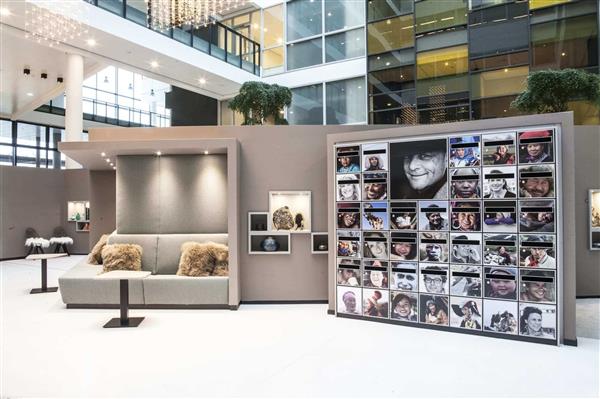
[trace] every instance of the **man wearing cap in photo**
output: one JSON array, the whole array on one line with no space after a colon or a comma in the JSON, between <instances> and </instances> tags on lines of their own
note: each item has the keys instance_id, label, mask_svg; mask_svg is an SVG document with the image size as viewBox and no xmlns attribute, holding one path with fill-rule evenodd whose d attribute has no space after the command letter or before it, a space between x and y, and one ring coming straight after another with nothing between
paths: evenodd
<instances>
[{"instance_id":1,"label":"man wearing cap in photo","mask_svg":"<svg viewBox=\"0 0 600 399\"><path fill-rule=\"evenodd\" d=\"M530 255L525 258L524 265L526 267L553 268L556 268L556 260L552 257L547 254L547 248L530 248ZM542 237L533 235L529 237L528 242L543 242L545 241Z\"/></svg>"},{"instance_id":2,"label":"man wearing cap in photo","mask_svg":"<svg viewBox=\"0 0 600 399\"><path fill-rule=\"evenodd\" d=\"M478 309L477 303L472 300L468 300L461 308L458 304L453 304L452 308L455 314L464 319L461 322L460 327L464 328L477 329L481 330L481 324L475 318L481 318L481 315Z\"/></svg>"},{"instance_id":3,"label":"man wearing cap in photo","mask_svg":"<svg viewBox=\"0 0 600 399\"><path fill-rule=\"evenodd\" d=\"M525 178L521 178L519 182L520 190L520 196L526 198L554 197L554 179L551 177L527 177ZM552 173L552 167L545 165L532 165L521 170L521 172L538 173L542 172Z\"/></svg>"},{"instance_id":4,"label":"man wearing cap in photo","mask_svg":"<svg viewBox=\"0 0 600 399\"><path fill-rule=\"evenodd\" d=\"M517 287L515 279L515 273L512 269L506 268L493 268L486 276L486 297L492 298L516 300L516 289ZM509 279L505 277L513 277L513 279Z\"/></svg>"},{"instance_id":5,"label":"man wearing cap in photo","mask_svg":"<svg viewBox=\"0 0 600 399\"><path fill-rule=\"evenodd\" d=\"M537 143L533 142L521 145L521 150L526 149L526 152L521 151L520 158L520 163L532 163L553 162L552 158L548 150L548 144L544 142ZM541 130L539 131L526 131L519 136L519 140L527 139L544 138L551 137L551 132L547 130Z\"/></svg>"}]
</instances>

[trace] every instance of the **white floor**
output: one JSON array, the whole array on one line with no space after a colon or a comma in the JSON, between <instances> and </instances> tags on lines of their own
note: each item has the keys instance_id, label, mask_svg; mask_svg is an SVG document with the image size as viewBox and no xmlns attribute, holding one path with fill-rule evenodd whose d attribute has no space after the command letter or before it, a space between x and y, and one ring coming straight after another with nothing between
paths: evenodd
<instances>
[{"instance_id":1,"label":"white floor","mask_svg":"<svg viewBox=\"0 0 600 399\"><path fill-rule=\"evenodd\" d=\"M1 397L41 396L46 397L197 397L202 396L321 397L502 396L600 396L599 340L580 337L578 347L556 347L337 318L326 315L326 305L244 305L236 312L225 310L133 310L130 314L147 316L141 326L135 329L102 329L104 322L117 315L118 310L66 310L58 293L29 295L28 290L40 284L39 263L20 260L0 263L2 296L1 319ZM49 261L49 282L55 285L59 275L77 261L78 256Z\"/></svg>"}]
</instances>

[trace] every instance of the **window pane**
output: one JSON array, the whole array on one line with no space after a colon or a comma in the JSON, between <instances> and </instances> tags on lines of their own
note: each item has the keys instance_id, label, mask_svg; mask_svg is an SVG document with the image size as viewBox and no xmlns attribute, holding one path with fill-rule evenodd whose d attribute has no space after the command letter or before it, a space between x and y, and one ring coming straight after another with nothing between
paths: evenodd
<instances>
[{"instance_id":1,"label":"window pane","mask_svg":"<svg viewBox=\"0 0 600 399\"><path fill-rule=\"evenodd\" d=\"M467 46L465 45L425 52L417 54L417 79L425 79L450 75L457 75L468 71L468 53Z\"/></svg>"},{"instance_id":2,"label":"window pane","mask_svg":"<svg viewBox=\"0 0 600 399\"><path fill-rule=\"evenodd\" d=\"M363 1L347 0L325 0L325 31L328 32L360 25L364 25L365 18L364 15L365 10Z\"/></svg>"},{"instance_id":3,"label":"window pane","mask_svg":"<svg viewBox=\"0 0 600 399\"><path fill-rule=\"evenodd\" d=\"M185 25L180 28L173 28L173 38L178 41L188 45L191 45L191 33L192 27L188 25Z\"/></svg>"},{"instance_id":4,"label":"window pane","mask_svg":"<svg viewBox=\"0 0 600 399\"><path fill-rule=\"evenodd\" d=\"M480 8L497 5L504 4L513 0L470 0L469 5L470 9L473 10Z\"/></svg>"},{"instance_id":5,"label":"window pane","mask_svg":"<svg viewBox=\"0 0 600 399\"><path fill-rule=\"evenodd\" d=\"M22 123L17 123L17 144L22 145L35 146L39 146L46 147L46 126L41 126Z\"/></svg>"},{"instance_id":6,"label":"window pane","mask_svg":"<svg viewBox=\"0 0 600 399\"><path fill-rule=\"evenodd\" d=\"M372 112L370 115L370 124L403 124L412 125L417 123L417 116L416 109L412 107L407 107L405 108L388 111Z\"/></svg>"},{"instance_id":7,"label":"window pane","mask_svg":"<svg viewBox=\"0 0 600 399\"><path fill-rule=\"evenodd\" d=\"M317 35L322 33L322 7L321 0L294 0L287 3L287 40L292 41L306 37Z\"/></svg>"},{"instance_id":8,"label":"window pane","mask_svg":"<svg viewBox=\"0 0 600 399\"><path fill-rule=\"evenodd\" d=\"M265 72L270 71L275 72L274 70L281 72L283 72L284 51L282 47L278 47L267 50L263 52L263 69Z\"/></svg>"},{"instance_id":9,"label":"window pane","mask_svg":"<svg viewBox=\"0 0 600 399\"><path fill-rule=\"evenodd\" d=\"M406 15L389 19L374 23L368 25L368 54L374 54L401 48L410 47L414 46L413 15Z\"/></svg>"},{"instance_id":10,"label":"window pane","mask_svg":"<svg viewBox=\"0 0 600 399\"><path fill-rule=\"evenodd\" d=\"M13 165L13 148L12 146L4 145L0 145L0 165L7 165L9 166Z\"/></svg>"},{"instance_id":11,"label":"window pane","mask_svg":"<svg viewBox=\"0 0 600 399\"><path fill-rule=\"evenodd\" d=\"M415 54L414 49L409 49L390 52L390 53L371 56L368 59L368 69L371 71L381 69L386 69L408 64L415 64Z\"/></svg>"},{"instance_id":12,"label":"window pane","mask_svg":"<svg viewBox=\"0 0 600 399\"><path fill-rule=\"evenodd\" d=\"M38 150L29 148L18 147L16 148L17 160L17 166L30 167L37 167L37 161L36 159Z\"/></svg>"},{"instance_id":13,"label":"window pane","mask_svg":"<svg viewBox=\"0 0 600 399\"><path fill-rule=\"evenodd\" d=\"M530 20L531 24L535 24L565 18L574 17L597 12L597 5L592 1L580 1L572 3L568 3L560 6L547 8L531 11L531 16Z\"/></svg>"},{"instance_id":14,"label":"window pane","mask_svg":"<svg viewBox=\"0 0 600 399\"><path fill-rule=\"evenodd\" d=\"M419 110L418 113L419 123L422 124L445 123L457 121L469 120L469 106L460 106L456 107L450 107L437 109L425 110Z\"/></svg>"},{"instance_id":15,"label":"window pane","mask_svg":"<svg viewBox=\"0 0 600 399\"><path fill-rule=\"evenodd\" d=\"M523 51L521 52L513 53L483 58L475 59L470 61L470 67L471 71L475 71L489 69L497 69L503 67L515 66L529 63L529 51Z\"/></svg>"},{"instance_id":16,"label":"window pane","mask_svg":"<svg viewBox=\"0 0 600 399\"><path fill-rule=\"evenodd\" d=\"M513 3L498 7L492 7L474 11L469 14L469 24L473 26L474 25L490 24L519 18L528 17L528 12L527 3L520 2L518 3Z\"/></svg>"},{"instance_id":17,"label":"window pane","mask_svg":"<svg viewBox=\"0 0 600 399\"><path fill-rule=\"evenodd\" d=\"M323 124L323 91L322 84L317 84L304 87L292 89L292 102L288 112L288 123L296 125L300 125L304 124L308 125Z\"/></svg>"},{"instance_id":18,"label":"window pane","mask_svg":"<svg viewBox=\"0 0 600 399\"><path fill-rule=\"evenodd\" d=\"M420 52L435 49L463 44L467 44L467 32L466 28L460 28L430 35L425 35L417 39L416 50Z\"/></svg>"},{"instance_id":19,"label":"window pane","mask_svg":"<svg viewBox=\"0 0 600 399\"><path fill-rule=\"evenodd\" d=\"M531 30L532 52L532 69L547 69L580 68L598 65L598 29L597 14L580 17L551 22L532 26Z\"/></svg>"},{"instance_id":20,"label":"window pane","mask_svg":"<svg viewBox=\"0 0 600 399\"><path fill-rule=\"evenodd\" d=\"M472 101L471 111L473 119L481 119L505 117L512 116L521 114L515 109L510 107L511 102L515 99L516 96L512 95L511 96L499 97Z\"/></svg>"},{"instance_id":21,"label":"window pane","mask_svg":"<svg viewBox=\"0 0 600 399\"><path fill-rule=\"evenodd\" d=\"M368 21L372 21L403 14L410 13L413 11L413 1L401 0L369 0L367 5Z\"/></svg>"},{"instance_id":22,"label":"window pane","mask_svg":"<svg viewBox=\"0 0 600 399\"><path fill-rule=\"evenodd\" d=\"M288 45L287 58L287 65L289 70L305 67L322 63L322 37L298 43L295 43Z\"/></svg>"},{"instance_id":23,"label":"window pane","mask_svg":"<svg viewBox=\"0 0 600 399\"><path fill-rule=\"evenodd\" d=\"M424 0L415 4L416 32L419 33L442 29L454 26L466 24L467 20L467 0L446 0L442 1L436 0Z\"/></svg>"},{"instance_id":24,"label":"window pane","mask_svg":"<svg viewBox=\"0 0 600 399\"><path fill-rule=\"evenodd\" d=\"M529 70L528 66L513 68L507 68L499 70L485 72L471 75L471 90L472 98L495 97L519 93L523 91L526 87L526 81Z\"/></svg>"},{"instance_id":25,"label":"window pane","mask_svg":"<svg viewBox=\"0 0 600 399\"><path fill-rule=\"evenodd\" d=\"M121 15L123 14L123 1L121 0L98 0L98 6L116 14Z\"/></svg>"},{"instance_id":26,"label":"window pane","mask_svg":"<svg viewBox=\"0 0 600 399\"><path fill-rule=\"evenodd\" d=\"M373 72L369 73L368 83L369 81L369 93L373 94L396 91L414 88L414 65L397 68Z\"/></svg>"},{"instance_id":27,"label":"window pane","mask_svg":"<svg viewBox=\"0 0 600 399\"><path fill-rule=\"evenodd\" d=\"M147 5L146 0L127 0L126 5L126 15L127 19L131 20L146 27L147 23Z\"/></svg>"},{"instance_id":28,"label":"window pane","mask_svg":"<svg viewBox=\"0 0 600 399\"><path fill-rule=\"evenodd\" d=\"M64 141L65 139L65 130L63 129L55 128L51 128L49 129L50 139L49 144L49 148L52 148L57 149L58 147L58 142Z\"/></svg>"},{"instance_id":29,"label":"window pane","mask_svg":"<svg viewBox=\"0 0 600 399\"><path fill-rule=\"evenodd\" d=\"M404 107L409 106L413 107L416 105L415 90L406 90L408 91L372 96L370 99L370 109L374 111L392 109Z\"/></svg>"},{"instance_id":30,"label":"window pane","mask_svg":"<svg viewBox=\"0 0 600 399\"><path fill-rule=\"evenodd\" d=\"M477 57L516 51L529 48L528 35L529 25L526 18L506 22L491 24L485 24L480 27L471 27L470 34L469 51L470 57Z\"/></svg>"},{"instance_id":31,"label":"window pane","mask_svg":"<svg viewBox=\"0 0 600 399\"><path fill-rule=\"evenodd\" d=\"M559 4L571 2L573 0L529 0L529 8L533 10L534 9L540 8L547 7Z\"/></svg>"},{"instance_id":32,"label":"window pane","mask_svg":"<svg viewBox=\"0 0 600 399\"><path fill-rule=\"evenodd\" d=\"M0 143L3 143L12 144L12 122L10 121L4 120L0 120Z\"/></svg>"},{"instance_id":33,"label":"window pane","mask_svg":"<svg viewBox=\"0 0 600 399\"><path fill-rule=\"evenodd\" d=\"M263 27L264 35L264 47L269 47L281 45L283 44L283 5L279 5L274 7L266 8L263 15L264 21Z\"/></svg>"},{"instance_id":34,"label":"window pane","mask_svg":"<svg viewBox=\"0 0 600 399\"><path fill-rule=\"evenodd\" d=\"M325 37L326 55L326 62L336 61L351 58L362 56L364 55L364 31L361 27L360 29L353 30L331 35Z\"/></svg>"},{"instance_id":35,"label":"window pane","mask_svg":"<svg viewBox=\"0 0 600 399\"><path fill-rule=\"evenodd\" d=\"M61 168L61 154L59 151L51 150L49 151L48 152L48 168L59 169Z\"/></svg>"},{"instance_id":36,"label":"window pane","mask_svg":"<svg viewBox=\"0 0 600 399\"><path fill-rule=\"evenodd\" d=\"M439 95L447 93L460 92L468 92L469 81L467 75L460 75L458 76L453 76L434 79L430 79L421 81L417 81L417 97Z\"/></svg>"},{"instance_id":37,"label":"window pane","mask_svg":"<svg viewBox=\"0 0 600 399\"><path fill-rule=\"evenodd\" d=\"M328 82L326 85L326 114L327 124L366 123L365 77L359 77L351 79L335 82Z\"/></svg>"}]
</instances>

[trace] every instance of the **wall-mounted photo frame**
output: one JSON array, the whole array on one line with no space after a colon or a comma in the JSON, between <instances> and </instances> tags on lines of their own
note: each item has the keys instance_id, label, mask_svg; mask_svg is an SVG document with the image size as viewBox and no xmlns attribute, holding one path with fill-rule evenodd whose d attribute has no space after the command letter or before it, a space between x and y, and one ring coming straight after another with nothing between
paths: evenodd
<instances>
[{"instance_id":1,"label":"wall-mounted photo frame","mask_svg":"<svg viewBox=\"0 0 600 399\"><path fill-rule=\"evenodd\" d=\"M589 225L590 237L590 250L600 250L600 189L589 189L589 196L588 200L589 204L590 226Z\"/></svg>"},{"instance_id":2,"label":"wall-mounted photo frame","mask_svg":"<svg viewBox=\"0 0 600 399\"><path fill-rule=\"evenodd\" d=\"M269 212L268 229L272 231L288 231L291 233L311 233L311 191L269 191Z\"/></svg>"}]
</instances>

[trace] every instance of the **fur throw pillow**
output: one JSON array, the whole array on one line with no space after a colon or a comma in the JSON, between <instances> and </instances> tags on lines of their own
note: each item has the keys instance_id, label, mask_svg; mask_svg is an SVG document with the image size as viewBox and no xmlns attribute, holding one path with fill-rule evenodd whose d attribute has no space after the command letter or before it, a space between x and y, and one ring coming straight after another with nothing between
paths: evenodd
<instances>
[{"instance_id":1,"label":"fur throw pillow","mask_svg":"<svg viewBox=\"0 0 600 399\"><path fill-rule=\"evenodd\" d=\"M122 270L141 271L141 265L142 248L140 245L132 244L113 244L109 245L105 245L102 250L103 272L107 272L117 270Z\"/></svg>"},{"instance_id":2,"label":"fur throw pillow","mask_svg":"<svg viewBox=\"0 0 600 399\"><path fill-rule=\"evenodd\" d=\"M215 275L216 276L228 276L228 261L229 253L226 245L211 242L205 243L191 242L187 242L181 245L181 255L177 275L199 277Z\"/></svg>"},{"instance_id":3,"label":"fur throw pillow","mask_svg":"<svg viewBox=\"0 0 600 399\"><path fill-rule=\"evenodd\" d=\"M107 243L109 235L104 233L94 246L88 256L87 263L94 265L102 264L102 257L101 252L104 247Z\"/></svg>"}]
</instances>

